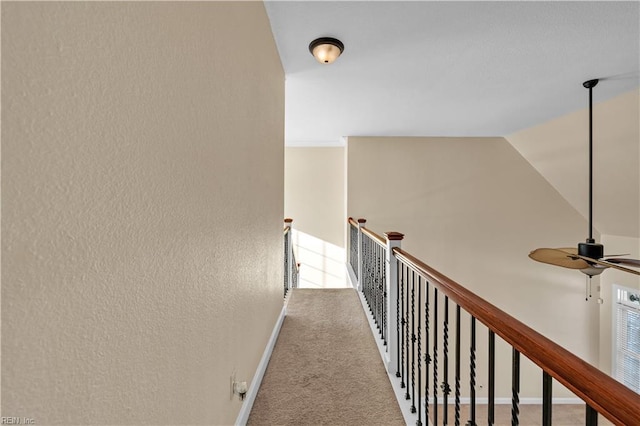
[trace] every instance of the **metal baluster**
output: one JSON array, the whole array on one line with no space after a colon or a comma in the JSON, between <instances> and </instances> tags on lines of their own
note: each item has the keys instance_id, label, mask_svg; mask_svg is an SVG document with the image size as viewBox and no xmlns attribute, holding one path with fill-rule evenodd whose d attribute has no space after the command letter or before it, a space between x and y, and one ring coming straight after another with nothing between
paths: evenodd
<instances>
[{"instance_id":1,"label":"metal baluster","mask_svg":"<svg viewBox=\"0 0 640 426\"><path fill-rule=\"evenodd\" d=\"M471 316L471 334L470 357L470 420L468 421L466 426L476 426L476 388L475 390L476 382L476 321L475 317Z\"/></svg>"},{"instance_id":2,"label":"metal baluster","mask_svg":"<svg viewBox=\"0 0 640 426\"><path fill-rule=\"evenodd\" d=\"M415 271L412 270L411 275L411 387L412 393L411 400L412 398L411 412L414 413L416 412L415 401L415 345L416 340L415 329Z\"/></svg>"},{"instance_id":3,"label":"metal baluster","mask_svg":"<svg viewBox=\"0 0 640 426\"><path fill-rule=\"evenodd\" d=\"M371 291L372 285L372 278L373 274L372 272L371 257L371 253L373 249L371 239L368 237L366 237L366 256L365 261L367 273L366 274L367 284L366 282L367 291L366 296L367 302L370 312L373 317L372 300L372 295Z\"/></svg>"},{"instance_id":4,"label":"metal baluster","mask_svg":"<svg viewBox=\"0 0 640 426\"><path fill-rule=\"evenodd\" d=\"M418 308L417 319L418 326L417 327L417 349L418 371L418 382L417 386L418 392L417 402L418 408L418 418L415 426L422 426L422 409L421 405L422 367L421 333L421 278L422 277L418 276L418 289L417 304Z\"/></svg>"},{"instance_id":5,"label":"metal baluster","mask_svg":"<svg viewBox=\"0 0 640 426\"><path fill-rule=\"evenodd\" d=\"M443 424L448 425L448 396L451 390L448 381L448 327L449 317L448 310L449 300L445 294L444 301L443 335L443 373L444 377L441 385L443 393Z\"/></svg>"},{"instance_id":6,"label":"metal baluster","mask_svg":"<svg viewBox=\"0 0 640 426\"><path fill-rule=\"evenodd\" d=\"M410 341L409 330L409 312L410 308L409 305L410 301L409 282L409 270L407 267L406 282L406 289L405 296L406 294L405 307L406 311L405 318L406 316L405 329L405 339L407 355L406 359L405 368L406 386L405 399L408 400L410 399L409 386L409 381L410 375L409 368L410 364L409 361L410 357L409 348Z\"/></svg>"},{"instance_id":7,"label":"metal baluster","mask_svg":"<svg viewBox=\"0 0 640 426\"><path fill-rule=\"evenodd\" d=\"M460 323L461 315L460 306L456 304L456 325L455 348L455 426L460 426Z\"/></svg>"},{"instance_id":8,"label":"metal baluster","mask_svg":"<svg viewBox=\"0 0 640 426\"><path fill-rule=\"evenodd\" d=\"M376 301L377 319L376 323L379 330L380 337L383 338L382 310L382 296L381 292L382 280L381 266L380 261L382 258L382 247L376 243Z\"/></svg>"},{"instance_id":9,"label":"metal baluster","mask_svg":"<svg viewBox=\"0 0 640 426\"><path fill-rule=\"evenodd\" d=\"M285 234L284 239L284 296L285 298L288 292L289 262L289 255L288 257L289 249L289 242L288 235ZM290 230L287 232L291 232Z\"/></svg>"},{"instance_id":10,"label":"metal baluster","mask_svg":"<svg viewBox=\"0 0 640 426\"><path fill-rule=\"evenodd\" d=\"M368 305L371 313L373 316L372 301L372 285L373 277L371 259L373 248L373 243L369 237L367 237L367 295Z\"/></svg>"},{"instance_id":11,"label":"metal baluster","mask_svg":"<svg viewBox=\"0 0 640 426\"><path fill-rule=\"evenodd\" d=\"M434 420L433 424L436 425L438 424L438 404L437 400L438 378L438 353L437 351L438 347L437 343L438 343L437 333L438 327L438 290L434 285L434 317L433 321L434 327L434 334L433 338L434 342L433 349L433 394Z\"/></svg>"},{"instance_id":12,"label":"metal baluster","mask_svg":"<svg viewBox=\"0 0 640 426\"><path fill-rule=\"evenodd\" d=\"M514 347L512 350L512 418L512 426L517 426L519 423L519 401L520 379L520 354Z\"/></svg>"},{"instance_id":13,"label":"metal baluster","mask_svg":"<svg viewBox=\"0 0 640 426\"><path fill-rule=\"evenodd\" d=\"M369 237L367 237L367 258L366 262L367 266L367 299L370 312L373 317L373 307L372 292L373 278L372 263L372 259L373 243Z\"/></svg>"},{"instance_id":14,"label":"metal baluster","mask_svg":"<svg viewBox=\"0 0 640 426\"><path fill-rule=\"evenodd\" d=\"M352 269L356 278L359 279L358 274L357 259L358 255L357 251L358 239L358 229L351 224L350 225L350 261Z\"/></svg>"},{"instance_id":15,"label":"metal baluster","mask_svg":"<svg viewBox=\"0 0 640 426\"><path fill-rule=\"evenodd\" d=\"M401 314L402 316L400 321L401 325L400 335L401 345L401 369L400 367L401 375L401 388L405 388L405 384L404 380L405 378L404 371L404 352L405 347L404 332L406 323L405 316L404 290L405 279L405 268L403 264L401 271L400 293L401 307Z\"/></svg>"},{"instance_id":16,"label":"metal baluster","mask_svg":"<svg viewBox=\"0 0 640 426\"><path fill-rule=\"evenodd\" d=\"M429 354L429 283L425 278L425 364L426 362L425 369L425 422L429 424L429 367L431 364L431 358Z\"/></svg>"},{"instance_id":17,"label":"metal baluster","mask_svg":"<svg viewBox=\"0 0 640 426\"><path fill-rule=\"evenodd\" d=\"M381 264L382 262L382 273L381 288L383 296L382 299L382 308L383 316L382 314L383 328L383 345L386 346L387 344L388 330L387 303L387 299L386 272L386 248L382 250Z\"/></svg>"},{"instance_id":18,"label":"metal baluster","mask_svg":"<svg viewBox=\"0 0 640 426\"><path fill-rule=\"evenodd\" d=\"M367 270L368 268L367 261L367 257L368 243L367 238L363 232L362 236L362 240L361 245L362 251L361 255L362 259L361 271L362 277L361 276L362 286L362 292L364 296L367 303L367 307L369 306L368 293L368 274Z\"/></svg>"},{"instance_id":19,"label":"metal baluster","mask_svg":"<svg viewBox=\"0 0 640 426\"><path fill-rule=\"evenodd\" d=\"M545 371L543 371L543 403L542 426L552 426L552 377Z\"/></svg>"},{"instance_id":20,"label":"metal baluster","mask_svg":"<svg viewBox=\"0 0 640 426\"><path fill-rule=\"evenodd\" d=\"M587 403L586 407L585 420L585 426L597 426L598 424L598 412L590 406Z\"/></svg>"},{"instance_id":21,"label":"metal baluster","mask_svg":"<svg viewBox=\"0 0 640 426\"><path fill-rule=\"evenodd\" d=\"M378 244L374 244L374 279L373 296L376 328L380 331L381 328L380 323L380 317L379 294L380 277L379 268L379 254L380 248Z\"/></svg>"},{"instance_id":22,"label":"metal baluster","mask_svg":"<svg viewBox=\"0 0 640 426\"><path fill-rule=\"evenodd\" d=\"M490 426L494 424L495 418L495 351L495 333L489 329L489 364L488 369L489 379L488 400L488 425Z\"/></svg>"},{"instance_id":23,"label":"metal baluster","mask_svg":"<svg viewBox=\"0 0 640 426\"><path fill-rule=\"evenodd\" d=\"M396 297L396 319L397 317L396 326L396 336L399 337L401 334L400 325L401 321L400 310L400 302L401 298ZM401 282L401 277L402 265L400 261L396 260L396 265L398 273L396 283L396 295L400 294ZM401 377L401 361L399 356L397 356L397 362L396 377ZM401 338L396 338L397 348L397 353L400 354L400 339Z\"/></svg>"},{"instance_id":24,"label":"metal baluster","mask_svg":"<svg viewBox=\"0 0 640 426\"><path fill-rule=\"evenodd\" d=\"M381 269L380 271L381 248L380 246L376 244L376 306L376 313L377 321L376 319L377 326L379 330L380 335L382 336L382 323L381 300Z\"/></svg>"}]
</instances>

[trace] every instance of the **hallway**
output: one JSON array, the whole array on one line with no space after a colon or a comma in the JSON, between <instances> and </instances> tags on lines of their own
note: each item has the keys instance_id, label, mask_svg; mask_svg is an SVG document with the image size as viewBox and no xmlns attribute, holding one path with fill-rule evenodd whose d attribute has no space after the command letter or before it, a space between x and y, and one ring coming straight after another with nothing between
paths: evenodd
<instances>
[{"instance_id":1,"label":"hallway","mask_svg":"<svg viewBox=\"0 0 640 426\"><path fill-rule=\"evenodd\" d=\"M293 289L288 303L287 314L249 418L249 425L305 425L332 424L401 425L405 423L390 384L356 291L352 289Z\"/></svg>"}]
</instances>

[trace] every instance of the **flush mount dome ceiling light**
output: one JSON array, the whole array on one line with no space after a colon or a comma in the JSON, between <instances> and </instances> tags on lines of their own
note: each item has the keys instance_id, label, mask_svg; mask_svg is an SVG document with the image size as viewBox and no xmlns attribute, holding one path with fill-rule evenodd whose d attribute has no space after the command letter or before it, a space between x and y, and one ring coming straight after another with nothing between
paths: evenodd
<instances>
[{"instance_id":1,"label":"flush mount dome ceiling light","mask_svg":"<svg viewBox=\"0 0 640 426\"><path fill-rule=\"evenodd\" d=\"M344 45L340 40L328 37L322 37L312 41L309 45L309 50L316 59L319 62L323 64L331 64L339 57L344 50Z\"/></svg>"}]
</instances>

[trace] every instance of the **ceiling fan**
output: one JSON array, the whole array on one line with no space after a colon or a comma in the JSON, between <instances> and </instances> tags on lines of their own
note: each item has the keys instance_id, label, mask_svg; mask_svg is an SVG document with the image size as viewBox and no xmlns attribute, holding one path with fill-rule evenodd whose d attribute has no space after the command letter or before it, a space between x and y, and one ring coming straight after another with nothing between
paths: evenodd
<instances>
[{"instance_id":1,"label":"ceiling fan","mask_svg":"<svg viewBox=\"0 0 640 426\"><path fill-rule=\"evenodd\" d=\"M618 257L623 255L604 255L604 245L595 242L592 233L592 199L593 192L592 188L593 176L592 167L593 163L592 118L592 89L599 83L598 78L584 82L583 86L589 90L589 236L584 243L578 243L578 248L539 248L534 250L529 254L530 258L536 261L562 267L579 270L589 277L601 274L606 268L613 268L640 276L640 271L628 268L626 266L640 268L640 259L630 259Z\"/></svg>"}]
</instances>

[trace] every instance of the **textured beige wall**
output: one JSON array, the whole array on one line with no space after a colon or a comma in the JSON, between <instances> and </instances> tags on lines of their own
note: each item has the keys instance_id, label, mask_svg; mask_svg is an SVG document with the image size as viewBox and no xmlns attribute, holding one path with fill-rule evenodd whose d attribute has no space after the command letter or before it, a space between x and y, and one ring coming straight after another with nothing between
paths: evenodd
<instances>
[{"instance_id":1,"label":"textured beige wall","mask_svg":"<svg viewBox=\"0 0 640 426\"><path fill-rule=\"evenodd\" d=\"M69 3L2 3L2 416L30 416L39 424L232 424L241 404L230 397L229 382L233 369L241 380L251 379L282 306L283 128L284 76L262 2L221 3Z\"/></svg>"},{"instance_id":2,"label":"textured beige wall","mask_svg":"<svg viewBox=\"0 0 640 426\"><path fill-rule=\"evenodd\" d=\"M286 147L285 152L285 215L294 219L295 228L305 233L309 234L340 247L344 247L345 211L345 147Z\"/></svg>"},{"instance_id":3,"label":"textured beige wall","mask_svg":"<svg viewBox=\"0 0 640 426\"><path fill-rule=\"evenodd\" d=\"M598 85L594 90L593 123L593 224L599 233L640 238L640 90L634 90L602 102L598 102ZM570 204L584 216L588 218L588 109L586 108L505 137L521 153ZM586 238L588 227L584 228L582 240ZM604 80L600 85L615 84ZM585 89L585 106L589 100Z\"/></svg>"},{"instance_id":4,"label":"textured beige wall","mask_svg":"<svg viewBox=\"0 0 640 426\"><path fill-rule=\"evenodd\" d=\"M350 137L348 141L347 206L349 216L367 218L367 227L377 232L398 231L405 233L403 248L499 307L593 364L598 364L598 304L584 301L585 278L580 273L535 262L528 258L529 251L537 247L560 247L583 240L586 222L504 138L372 138ZM523 361L522 397L539 396L540 372ZM510 368L502 368L502 376L498 381L498 397L510 396ZM478 365L481 370L478 382L486 392L485 352L480 348ZM498 366L510 366L510 351L501 349L498 356ZM486 334L478 333L479 345L485 345ZM560 391L553 396L567 396Z\"/></svg>"}]
</instances>

